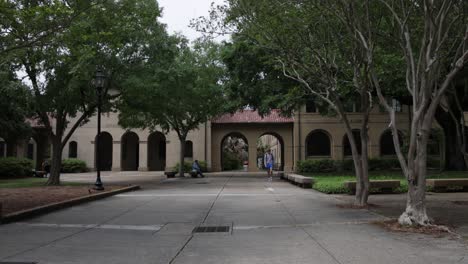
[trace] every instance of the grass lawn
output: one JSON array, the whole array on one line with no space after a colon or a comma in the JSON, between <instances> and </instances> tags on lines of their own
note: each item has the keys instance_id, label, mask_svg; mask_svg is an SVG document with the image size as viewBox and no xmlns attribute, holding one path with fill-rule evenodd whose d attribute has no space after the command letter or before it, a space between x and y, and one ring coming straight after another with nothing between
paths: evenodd
<instances>
[{"instance_id":1,"label":"grass lawn","mask_svg":"<svg viewBox=\"0 0 468 264\"><path fill-rule=\"evenodd\" d=\"M313 188L321 192L330 194L335 193L346 193L349 191L342 186L345 181L355 181L355 175L351 172L344 172L340 173L336 172L333 173L302 173L302 175L307 176L313 177L315 181ZM401 185L395 192L399 193L406 192L408 187L407 182L404 178L401 172L395 171L373 171L369 172L371 180L400 180ZM462 172L449 171L445 172L431 172L428 176L429 179L447 178L468 178L468 172Z\"/></svg>"},{"instance_id":2,"label":"grass lawn","mask_svg":"<svg viewBox=\"0 0 468 264\"><path fill-rule=\"evenodd\" d=\"M20 178L18 179L0 179L0 189L5 188L18 188L37 187L44 186L47 180L46 178ZM62 182L61 186L74 186L85 185L87 184L79 183Z\"/></svg>"}]
</instances>

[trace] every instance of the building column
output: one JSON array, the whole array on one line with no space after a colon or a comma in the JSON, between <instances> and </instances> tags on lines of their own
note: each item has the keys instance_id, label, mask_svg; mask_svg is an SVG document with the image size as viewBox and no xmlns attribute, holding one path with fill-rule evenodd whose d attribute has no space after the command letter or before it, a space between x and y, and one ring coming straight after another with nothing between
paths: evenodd
<instances>
[{"instance_id":1,"label":"building column","mask_svg":"<svg viewBox=\"0 0 468 264\"><path fill-rule=\"evenodd\" d=\"M148 171L148 145L147 141L140 141L139 144L139 163L138 170L141 171Z\"/></svg>"},{"instance_id":2,"label":"building column","mask_svg":"<svg viewBox=\"0 0 468 264\"><path fill-rule=\"evenodd\" d=\"M112 161L112 171L121 171L121 142L119 141L115 141L114 140L112 150L113 148Z\"/></svg>"}]
</instances>

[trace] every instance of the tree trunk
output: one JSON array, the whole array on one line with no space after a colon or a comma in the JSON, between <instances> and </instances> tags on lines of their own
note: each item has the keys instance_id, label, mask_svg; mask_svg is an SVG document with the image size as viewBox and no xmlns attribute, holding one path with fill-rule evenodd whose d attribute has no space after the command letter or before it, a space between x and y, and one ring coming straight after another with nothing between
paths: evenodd
<instances>
[{"instance_id":1,"label":"tree trunk","mask_svg":"<svg viewBox=\"0 0 468 264\"><path fill-rule=\"evenodd\" d=\"M429 137L429 129L424 131L419 128L419 133L420 135L417 140L417 150L416 159L409 162L414 162L414 166L415 170L411 170L409 179L414 179L408 181L408 188L406 209L405 210L398 220L401 225L418 226L424 226L430 224L429 216L427 216L425 200L427 165L427 145Z\"/></svg>"},{"instance_id":2,"label":"tree trunk","mask_svg":"<svg viewBox=\"0 0 468 264\"><path fill-rule=\"evenodd\" d=\"M62 162L62 150L61 137L55 136L53 136L52 141L52 156L50 166L51 164L50 170L50 174L48 180L46 184L49 185L60 185L60 174Z\"/></svg>"},{"instance_id":3,"label":"tree trunk","mask_svg":"<svg viewBox=\"0 0 468 264\"><path fill-rule=\"evenodd\" d=\"M361 129L361 145L362 143L361 158L360 162L361 168L361 188L359 196L356 196L356 203L358 203L360 207L361 206L366 206L368 203L369 192L370 186L369 178L368 159L368 134L367 130L363 129Z\"/></svg>"},{"instance_id":4,"label":"tree trunk","mask_svg":"<svg viewBox=\"0 0 468 264\"><path fill-rule=\"evenodd\" d=\"M179 175L180 177L184 177L184 166L185 148L185 143L186 139L185 137L181 137L179 138L180 142L180 150L179 165L180 163L179 170Z\"/></svg>"}]
</instances>

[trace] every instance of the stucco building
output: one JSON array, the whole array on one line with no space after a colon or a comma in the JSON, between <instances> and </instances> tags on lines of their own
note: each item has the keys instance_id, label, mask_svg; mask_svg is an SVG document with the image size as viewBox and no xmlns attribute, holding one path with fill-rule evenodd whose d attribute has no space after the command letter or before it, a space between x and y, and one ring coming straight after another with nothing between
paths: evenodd
<instances>
[{"instance_id":1,"label":"stucco building","mask_svg":"<svg viewBox=\"0 0 468 264\"><path fill-rule=\"evenodd\" d=\"M256 111L248 110L221 116L201 125L197 130L191 132L187 137L185 159L191 161L196 159L206 161L210 171L220 171L222 160L222 141L230 135L243 138L248 145L248 171L257 171L257 142L263 135L269 135L277 140L274 150L281 163L278 168L288 171L294 170L297 161L307 159L328 159L341 160L350 158L351 152L343 125L337 117L324 116L318 113L312 103L304 106L291 117L283 117L276 111L262 118ZM152 131L135 129L126 130L118 126L118 113L109 113L102 116L102 134L100 142L101 166L102 170L124 171L145 170L158 171L171 169L178 163L180 143L174 131L165 134L160 131ZM75 131L63 151L63 158L77 158L85 161L90 169L96 169L95 155L97 148L96 143L96 117L92 117L90 121ZM388 129L388 114L375 107L372 112L369 125L369 158L382 158L391 157L394 153L391 134ZM13 146L0 140L0 156L12 155L28 157L35 160L38 166L51 154L48 141L40 126L36 125L33 138ZM398 128L403 139L409 126L410 115L406 106L401 106L396 103L394 106L397 111ZM355 113L353 108L349 108L349 117L355 133L359 133L361 118L360 113ZM436 146L432 146L433 151L432 155L439 155L443 160L443 140L434 140Z\"/></svg>"}]
</instances>

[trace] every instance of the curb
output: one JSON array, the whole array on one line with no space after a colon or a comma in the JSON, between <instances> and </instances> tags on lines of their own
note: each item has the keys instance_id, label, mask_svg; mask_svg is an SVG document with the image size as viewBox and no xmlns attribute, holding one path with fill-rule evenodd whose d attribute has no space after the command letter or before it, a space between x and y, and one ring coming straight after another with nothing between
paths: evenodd
<instances>
[{"instance_id":1,"label":"curb","mask_svg":"<svg viewBox=\"0 0 468 264\"><path fill-rule=\"evenodd\" d=\"M70 207L76 205L85 203L109 197L118 194L126 192L133 191L140 189L140 186L136 185L126 187L106 192L94 194L88 196L76 198L54 203L36 207L16 212L2 216L0 216L0 225L28 218L34 217L54 211Z\"/></svg>"}]
</instances>

